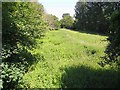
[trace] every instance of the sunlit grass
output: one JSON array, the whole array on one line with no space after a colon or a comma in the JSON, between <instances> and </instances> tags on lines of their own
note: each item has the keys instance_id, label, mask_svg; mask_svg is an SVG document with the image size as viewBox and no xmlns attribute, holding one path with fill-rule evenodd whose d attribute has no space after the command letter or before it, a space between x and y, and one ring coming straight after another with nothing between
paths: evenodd
<instances>
[{"instance_id":1,"label":"sunlit grass","mask_svg":"<svg viewBox=\"0 0 120 90\"><path fill-rule=\"evenodd\" d=\"M77 67L75 68L82 66L89 67L95 70L105 70L108 68L102 68L102 67L98 65L98 62L102 60L101 57L102 56L104 55L104 51L108 42L104 41L107 37L105 36L95 35L84 33L80 33L80 32L63 29L61 29L59 30L51 31L47 32L45 37L42 39L38 40L38 44L37 48L32 51L34 53L38 53L38 54L43 56L42 61L40 58L37 63L33 64L29 70L25 75L23 78L24 78L31 88L58 88L63 86L64 87L69 87L69 86L71 83L69 85L65 84L67 81L64 82L62 78L65 73L67 73L66 68L73 67ZM76 80L78 79L78 83L72 82L74 88L75 87L84 87L84 79L83 81L82 79L83 83L79 82L79 78L75 78ZM97 78L96 79L100 77L98 74L93 74L93 77ZM107 78L102 76L103 81L107 82L105 78ZM97 86L96 84L96 88L100 83L101 86L99 87L105 87L101 85L103 84L99 82ZM80 75L78 71L76 75ZM74 77L74 73L72 73L73 75ZM98 75L97 76L94 76L94 75ZM83 75L83 80L84 78L84 76ZM69 77L72 78L72 76ZM69 78L65 79L66 80L68 79ZM94 78L90 79L91 80ZM70 80L72 80L71 78ZM102 82L102 80L100 81ZM62 85L64 84L66 85ZM90 74L91 76L91 73ZM76 86L75 85L76 83ZM81 85L78 85L79 84Z\"/></svg>"}]
</instances>

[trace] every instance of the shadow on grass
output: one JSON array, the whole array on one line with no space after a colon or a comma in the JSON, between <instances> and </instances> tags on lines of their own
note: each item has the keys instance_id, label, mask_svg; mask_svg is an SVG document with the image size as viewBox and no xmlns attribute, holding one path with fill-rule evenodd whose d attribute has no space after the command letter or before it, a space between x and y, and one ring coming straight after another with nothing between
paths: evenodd
<instances>
[{"instance_id":1,"label":"shadow on grass","mask_svg":"<svg viewBox=\"0 0 120 90\"><path fill-rule=\"evenodd\" d=\"M92 31L94 32L90 31L80 30L71 29L67 29L69 30L76 31L82 33L91 34L95 35L108 36L106 32L106 34L104 33L100 33L96 32Z\"/></svg>"},{"instance_id":2,"label":"shadow on grass","mask_svg":"<svg viewBox=\"0 0 120 90\"><path fill-rule=\"evenodd\" d=\"M61 79L62 83L62 88L120 88L119 84L120 82L120 73L116 72L118 71L110 70L106 70L100 69L96 70L89 67L83 66L80 66L76 67L70 67L65 69L65 73L63 74Z\"/></svg>"}]
</instances>

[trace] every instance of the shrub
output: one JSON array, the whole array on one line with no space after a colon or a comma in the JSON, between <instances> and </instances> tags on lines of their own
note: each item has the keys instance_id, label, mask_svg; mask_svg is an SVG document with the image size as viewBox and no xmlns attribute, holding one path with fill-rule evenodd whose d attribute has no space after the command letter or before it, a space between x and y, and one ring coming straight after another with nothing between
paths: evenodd
<instances>
[{"instance_id":1,"label":"shrub","mask_svg":"<svg viewBox=\"0 0 120 90\"><path fill-rule=\"evenodd\" d=\"M107 55L105 57L105 62L110 64L111 63L117 63L117 65L120 65L120 22L119 24L120 16L120 11L117 11L112 14L111 23L109 31L109 39L108 37L109 43L105 52L106 52Z\"/></svg>"},{"instance_id":2,"label":"shrub","mask_svg":"<svg viewBox=\"0 0 120 90\"><path fill-rule=\"evenodd\" d=\"M22 85L23 84L22 77L24 73L24 67L20 67L22 68L16 66L15 64L5 63L3 63L2 66L3 71L2 72L2 77L1 75L3 82L3 86L6 86L3 88L12 88L10 89L14 88L18 88L19 86L17 85Z\"/></svg>"},{"instance_id":3,"label":"shrub","mask_svg":"<svg viewBox=\"0 0 120 90\"><path fill-rule=\"evenodd\" d=\"M31 61L35 61L37 57L36 57L28 50L31 49L37 44L36 39L39 38L44 35L44 33L46 30L46 24L43 19L44 9L42 5L37 3L24 2L3 2L2 5L2 44L2 56L3 64L2 68L3 68L2 74L3 84L3 88L18 88L22 83L22 77Z\"/></svg>"}]
</instances>

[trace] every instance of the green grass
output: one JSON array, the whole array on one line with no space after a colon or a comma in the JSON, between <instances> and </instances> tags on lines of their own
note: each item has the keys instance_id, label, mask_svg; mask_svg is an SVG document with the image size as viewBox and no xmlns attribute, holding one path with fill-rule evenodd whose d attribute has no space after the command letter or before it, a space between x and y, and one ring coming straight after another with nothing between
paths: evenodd
<instances>
[{"instance_id":1,"label":"green grass","mask_svg":"<svg viewBox=\"0 0 120 90\"><path fill-rule=\"evenodd\" d=\"M104 67L104 68L99 65L98 62L102 61L101 56L105 55L104 54L104 51L106 47L107 43L107 42L103 41L108 37L105 36L95 35L77 32L78 31L74 31L63 29L59 29L61 30L49 31L47 32L45 37L41 39L38 40L38 44L36 48L32 50L32 53L37 54L40 56L39 60L30 67L29 71L25 74L23 78L29 86L31 88L58 88L65 87L63 88L72 87L82 87L80 88L87 87L117 87L118 79L118 74L115 70L111 70L109 66Z\"/></svg>"}]
</instances>

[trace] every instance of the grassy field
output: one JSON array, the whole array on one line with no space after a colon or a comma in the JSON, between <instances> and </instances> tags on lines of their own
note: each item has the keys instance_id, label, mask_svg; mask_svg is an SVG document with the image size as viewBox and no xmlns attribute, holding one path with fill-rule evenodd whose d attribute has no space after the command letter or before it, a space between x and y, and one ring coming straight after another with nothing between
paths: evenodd
<instances>
[{"instance_id":1,"label":"grassy field","mask_svg":"<svg viewBox=\"0 0 120 90\"><path fill-rule=\"evenodd\" d=\"M104 51L108 42L104 41L106 38L106 36L94 35L92 34L82 33L65 29L61 29L59 30L51 31L47 32L45 37L39 40L38 39L38 44L37 48L33 49L31 53L38 54L38 55L40 59L30 67L29 71L25 74L23 78L29 86L31 88L61 88L78 87L83 88L88 87L86 88L93 87L117 87L118 85L118 75L117 71L113 70L111 70L109 66L102 67L98 64L102 59L100 57L104 55Z\"/></svg>"}]
</instances>

